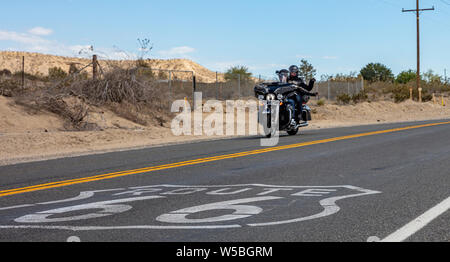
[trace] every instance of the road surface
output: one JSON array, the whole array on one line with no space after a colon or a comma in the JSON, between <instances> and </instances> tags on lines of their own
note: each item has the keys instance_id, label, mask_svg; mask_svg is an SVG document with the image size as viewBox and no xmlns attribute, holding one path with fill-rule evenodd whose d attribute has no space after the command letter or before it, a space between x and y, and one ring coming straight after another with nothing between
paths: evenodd
<instances>
[{"instance_id":1,"label":"road surface","mask_svg":"<svg viewBox=\"0 0 450 262\"><path fill-rule=\"evenodd\" d=\"M20 164L0 167L0 241L142 241L167 242L309 241L450 241L450 122L442 120L304 131L295 137L281 136L279 145L270 148L260 147L260 136L185 144Z\"/></svg>"}]
</instances>

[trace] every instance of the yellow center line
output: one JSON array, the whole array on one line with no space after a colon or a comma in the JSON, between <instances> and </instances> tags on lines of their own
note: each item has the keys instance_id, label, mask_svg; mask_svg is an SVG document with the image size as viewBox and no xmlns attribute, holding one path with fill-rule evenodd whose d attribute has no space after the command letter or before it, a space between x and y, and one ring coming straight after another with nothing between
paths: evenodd
<instances>
[{"instance_id":1,"label":"yellow center line","mask_svg":"<svg viewBox=\"0 0 450 262\"><path fill-rule=\"evenodd\" d=\"M59 181L42 184L31 186L0 191L0 197L19 194L36 191L73 185L115 178L132 175L152 172L156 171L188 166L217 161L261 154L271 152L296 148L319 144L327 143L344 140L389 133L421 128L442 125L450 124L450 120L449 122L444 122L391 129L357 134L338 137L320 140L305 142L294 144L274 147L236 153L203 158L196 159L173 163L149 167L137 169L104 174L89 177Z\"/></svg>"}]
</instances>

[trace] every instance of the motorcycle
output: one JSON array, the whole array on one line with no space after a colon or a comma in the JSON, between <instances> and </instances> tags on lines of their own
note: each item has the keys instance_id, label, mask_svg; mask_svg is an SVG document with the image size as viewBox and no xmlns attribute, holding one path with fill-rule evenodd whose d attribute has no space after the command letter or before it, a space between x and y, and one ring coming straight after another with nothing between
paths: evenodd
<instances>
[{"instance_id":1,"label":"motorcycle","mask_svg":"<svg viewBox=\"0 0 450 262\"><path fill-rule=\"evenodd\" d=\"M279 75L280 82L267 82L256 85L254 89L255 95L259 101L258 121L264 128L266 136L268 139L278 131L285 131L291 136L296 135L301 127L305 127L309 125L308 121L312 121L311 112L311 108L307 105L312 95L303 95L303 103L302 110L296 118L300 120L298 124L295 120L294 111L294 105L290 102L292 98L298 94L302 88L294 84L286 83L287 75L287 71L285 70L275 72ZM305 90L304 89L305 93L310 93Z\"/></svg>"}]
</instances>

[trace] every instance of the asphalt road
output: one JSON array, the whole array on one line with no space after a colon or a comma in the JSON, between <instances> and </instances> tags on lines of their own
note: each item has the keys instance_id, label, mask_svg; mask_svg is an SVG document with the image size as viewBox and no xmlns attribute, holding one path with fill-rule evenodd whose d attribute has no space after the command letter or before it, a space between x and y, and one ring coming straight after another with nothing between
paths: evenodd
<instances>
[{"instance_id":1,"label":"asphalt road","mask_svg":"<svg viewBox=\"0 0 450 262\"><path fill-rule=\"evenodd\" d=\"M65 241L69 238L84 241L134 241L177 242L218 241L222 242L253 241L364 241L390 238L405 241L450 241L450 214L446 200L450 195L450 123L407 129L396 129L446 121L391 124L305 131L294 137L282 136L277 147L265 148L260 146L260 137L252 137L203 142L20 164L0 167L0 241Z\"/></svg>"}]
</instances>

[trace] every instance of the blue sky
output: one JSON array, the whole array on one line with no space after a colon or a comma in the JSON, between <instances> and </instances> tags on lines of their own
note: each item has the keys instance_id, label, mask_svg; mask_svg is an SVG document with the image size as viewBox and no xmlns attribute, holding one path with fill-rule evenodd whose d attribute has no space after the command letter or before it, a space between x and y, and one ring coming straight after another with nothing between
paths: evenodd
<instances>
[{"instance_id":1,"label":"blue sky","mask_svg":"<svg viewBox=\"0 0 450 262\"><path fill-rule=\"evenodd\" d=\"M358 70L369 62L380 62L390 66L395 73L416 67L416 30L414 13L401 13L402 8L415 9L415 0L287 0L283 1L265 0L229 0L225 1L203 0L168 0L164 1L144 0L17 0L3 3L0 19L0 49L32 51L69 56L75 56L82 49L93 44L95 51L111 58L121 58L132 57L139 53L137 38L150 38L154 48L146 57L151 58L189 58L212 70L223 71L234 65L244 65L249 67L253 73L271 76L275 70L299 63L300 58L305 58L317 68L319 76L325 74L347 73ZM443 75L445 67L450 72L450 0L421 0L421 8L435 6L437 11L422 13L422 70L431 69Z\"/></svg>"}]
</instances>

